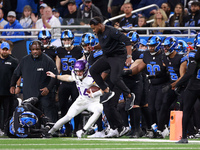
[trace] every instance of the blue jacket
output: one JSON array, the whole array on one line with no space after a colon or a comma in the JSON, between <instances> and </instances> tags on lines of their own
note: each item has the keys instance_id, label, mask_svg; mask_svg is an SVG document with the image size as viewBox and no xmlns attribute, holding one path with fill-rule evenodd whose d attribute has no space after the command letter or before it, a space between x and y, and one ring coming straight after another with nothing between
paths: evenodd
<instances>
[{"instance_id":1,"label":"blue jacket","mask_svg":"<svg viewBox=\"0 0 200 150\"><path fill-rule=\"evenodd\" d=\"M164 3L168 1L166 0L140 0L142 1L138 4L138 8L140 8L153 4L157 4L159 8L161 7L162 3ZM150 8L142 11L142 13L143 15L148 18L151 16L150 11L153 11L151 10L156 9L156 7L152 7Z\"/></svg>"},{"instance_id":2,"label":"blue jacket","mask_svg":"<svg viewBox=\"0 0 200 150\"><path fill-rule=\"evenodd\" d=\"M16 20L15 21L12 25L9 25L9 23L4 26L4 29L23 29L23 28L20 23ZM7 31L9 32L4 31L3 33L2 31L2 36L14 36L25 35L24 32L15 31L17 32L11 31ZM20 38L8 38L5 40L9 40L13 42L19 41L24 39Z\"/></svg>"}]
</instances>

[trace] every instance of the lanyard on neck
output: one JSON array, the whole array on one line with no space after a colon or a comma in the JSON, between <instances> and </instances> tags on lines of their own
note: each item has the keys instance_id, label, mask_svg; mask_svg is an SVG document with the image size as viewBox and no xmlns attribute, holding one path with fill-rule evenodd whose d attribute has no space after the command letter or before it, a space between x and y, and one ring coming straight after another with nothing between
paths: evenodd
<instances>
[{"instance_id":1,"label":"lanyard on neck","mask_svg":"<svg viewBox=\"0 0 200 150\"><path fill-rule=\"evenodd\" d=\"M47 21L47 23L49 23L52 17L52 15ZM46 27L43 23L43 27L46 28Z\"/></svg>"}]
</instances>

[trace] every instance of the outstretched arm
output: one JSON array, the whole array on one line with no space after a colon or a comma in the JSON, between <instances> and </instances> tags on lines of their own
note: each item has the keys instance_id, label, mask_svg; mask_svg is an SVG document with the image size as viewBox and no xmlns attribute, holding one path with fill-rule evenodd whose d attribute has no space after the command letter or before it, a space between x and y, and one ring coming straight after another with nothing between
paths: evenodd
<instances>
[{"instance_id":1,"label":"outstretched arm","mask_svg":"<svg viewBox=\"0 0 200 150\"><path fill-rule=\"evenodd\" d=\"M132 75L134 75L140 72L146 68L146 64L144 63L142 59L137 59L131 66L130 68L132 69Z\"/></svg>"},{"instance_id":2,"label":"outstretched arm","mask_svg":"<svg viewBox=\"0 0 200 150\"><path fill-rule=\"evenodd\" d=\"M64 75L56 75L50 71L46 72L47 76L49 76L53 78L56 78L62 81L71 82L73 82L74 81L71 75L66 75L68 74Z\"/></svg>"}]
</instances>

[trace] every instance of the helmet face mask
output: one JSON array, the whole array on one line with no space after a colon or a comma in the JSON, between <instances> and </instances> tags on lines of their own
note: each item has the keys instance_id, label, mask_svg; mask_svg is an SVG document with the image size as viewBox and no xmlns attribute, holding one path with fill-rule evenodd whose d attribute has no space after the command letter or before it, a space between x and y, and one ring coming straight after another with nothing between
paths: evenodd
<instances>
[{"instance_id":1,"label":"helmet face mask","mask_svg":"<svg viewBox=\"0 0 200 150\"><path fill-rule=\"evenodd\" d=\"M187 51L188 44L184 41L182 40L178 40L178 45L176 47L176 51L180 53L186 53Z\"/></svg>"},{"instance_id":2,"label":"helmet face mask","mask_svg":"<svg viewBox=\"0 0 200 150\"><path fill-rule=\"evenodd\" d=\"M150 51L150 54L153 55L157 54L157 52L159 52L161 48L161 38L158 36L153 36L149 38L147 43L148 47L149 51L150 50L154 47L154 51Z\"/></svg>"},{"instance_id":3,"label":"helmet face mask","mask_svg":"<svg viewBox=\"0 0 200 150\"><path fill-rule=\"evenodd\" d=\"M88 68L89 70L88 65L88 64L86 60L77 60L75 64L74 65L74 71L77 79L81 80L82 78L83 80L84 76L85 78L88 72Z\"/></svg>"},{"instance_id":4,"label":"helmet face mask","mask_svg":"<svg viewBox=\"0 0 200 150\"><path fill-rule=\"evenodd\" d=\"M19 114L19 121L22 126L30 127L35 125L38 121L38 117L32 112L26 111L27 112L23 112L20 116Z\"/></svg>"},{"instance_id":5,"label":"helmet face mask","mask_svg":"<svg viewBox=\"0 0 200 150\"><path fill-rule=\"evenodd\" d=\"M164 41L163 44L165 52L165 55L168 56L172 53L173 53L178 44L177 39L178 38L173 37L169 36L171 37L167 37Z\"/></svg>"},{"instance_id":6,"label":"helmet face mask","mask_svg":"<svg viewBox=\"0 0 200 150\"><path fill-rule=\"evenodd\" d=\"M61 41L62 45L64 48L68 48L72 46L74 42L74 33L70 30L64 30L61 34ZM68 41L71 41L69 42L64 42L67 41L68 38Z\"/></svg>"},{"instance_id":7,"label":"helmet face mask","mask_svg":"<svg viewBox=\"0 0 200 150\"><path fill-rule=\"evenodd\" d=\"M81 38L81 47L82 45L84 49L87 50L87 47L90 46L94 46L95 44L95 38L94 34L90 33L84 33Z\"/></svg>"},{"instance_id":8,"label":"helmet face mask","mask_svg":"<svg viewBox=\"0 0 200 150\"><path fill-rule=\"evenodd\" d=\"M140 38L137 32L131 31L127 33L127 37L129 38L131 42L132 48L133 49L137 47L140 41Z\"/></svg>"},{"instance_id":9,"label":"helmet face mask","mask_svg":"<svg viewBox=\"0 0 200 150\"><path fill-rule=\"evenodd\" d=\"M195 37L194 42L194 46L196 49L200 47L200 33L198 33Z\"/></svg>"},{"instance_id":10,"label":"helmet face mask","mask_svg":"<svg viewBox=\"0 0 200 150\"><path fill-rule=\"evenodd\" d=\"M62 45L65 47L63 48L68 48L72 46L73 44L73 39L67 38L66 39L62 39Z\"/></svg>"},{"instance_id":11,"label":"helmet face mask","mask_svg":"<svg viewBox=\"0 0 200 150\"><path fill-rule=\"evenodd\" d=\"M51 42L51 40L47 38L48 39L44 39L40 40L43 44L44 49L45 48L49 46Z\"/></svg>"}]
</instances>

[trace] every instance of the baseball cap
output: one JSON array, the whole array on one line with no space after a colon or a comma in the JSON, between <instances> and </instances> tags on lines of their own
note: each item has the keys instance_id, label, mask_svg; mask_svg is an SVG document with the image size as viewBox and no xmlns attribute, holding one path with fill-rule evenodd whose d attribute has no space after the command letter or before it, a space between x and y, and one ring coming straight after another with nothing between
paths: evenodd
<instances>
[{"instance_id":1,"label":"baseball cap","mask_svg":"<svg viewBox=\"0 0 200 150\"><path fill-rule=\"evenodd\" d=\"M39 8L44 7L44 8L48 6L47 5L46 3L42 3L39 7Z\"/></svg>"},{"instance_id":2,"label":"baseball cap","mask_svg":"<svg viewBox=\"0 0 200 150\"><path fill-rule=\"evenodd\" d=\"M91 2L93 0L83 0L86 2Z\"/></svg>"},{"instance_id":3,"label":"baseball cap","mask_svg":"<svg viewBox=\"0 0 200 150\"><path fill-rule=\"evenodd\" d=\"M7 16L11 16L16 17L16 13L13 11L9 11L7 15Z\"/></svg>"},{"instance_id":4,"label":"baseball cap","mask_svg":"<svg viewBox=\"0 0 200 150\"><path fill-rule=\"evenodd\" d=\"M58 12L58 10L54 8L53 7L52 12Z\"/></svg>"},{"instance_id":5,"label":"baseball cap","mask_svg":"<svg viewBox=\"0 0 200 150\"><path fill-rule=\"evenodd\" d=\"M69 0L68 3L68 4L73 3L71 4L76 4L75 0Z\"/></svg>"},{"instance_id":6,"label":"baseball cap","mask_svg":"<svg viewBox=\"0 0 200 150\"><path fill-rule=\"evenodd\" d=\"M6 42L3 42L1 45L1 49L8 48L6 49L10 49L10 45Z\"/></svg>"}]
</instances>

